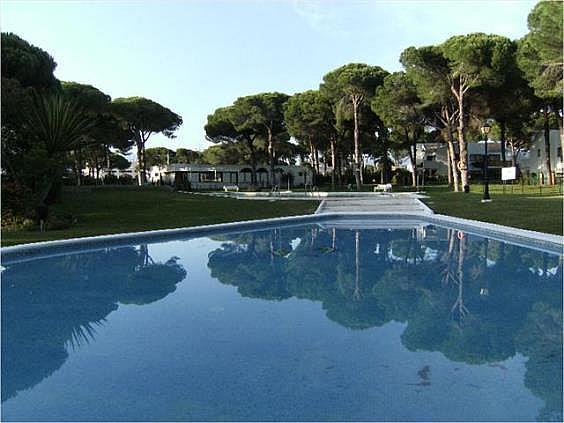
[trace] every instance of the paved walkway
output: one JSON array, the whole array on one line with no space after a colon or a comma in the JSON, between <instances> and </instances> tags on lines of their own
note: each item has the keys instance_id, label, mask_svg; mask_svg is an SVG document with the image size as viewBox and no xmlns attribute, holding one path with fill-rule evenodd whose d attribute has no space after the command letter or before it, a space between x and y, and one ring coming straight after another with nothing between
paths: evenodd
<instances>
[{"instance_id":1,"label":"paved walkway","mask_svg":"<svg viewBox=\"0 0 564 423\"><path fill-rule=\"evenodd\" d=\"M432 211L419 200L414 193L394 193L376 194L368 193L362 196L355 192L355 196L343 196L343 194L336 196L329 195L321 204L316 213L363 212L400 213L432 214Z\"/></svg>"}]
</instances>

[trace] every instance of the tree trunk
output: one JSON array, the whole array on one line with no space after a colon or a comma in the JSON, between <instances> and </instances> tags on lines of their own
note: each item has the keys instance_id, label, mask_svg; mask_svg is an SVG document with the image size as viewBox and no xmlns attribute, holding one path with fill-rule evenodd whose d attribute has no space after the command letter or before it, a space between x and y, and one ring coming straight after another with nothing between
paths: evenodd
<instances>
[{"instance_id":1,"label":"tree trunk","mask_svg":"<svg viewBox=\"0 0 564 423\"><path fill-rule=\"evenodd\" d=\"M450 159L450 165L452 172L454 192L459 192L459 188L460 184L456 158L456 153L454 147L454 143L452 135L452 131L450 125L447 128L447 145L449 153Z\"/></svg>"},{"instance_id":2,"label":"tree trunk","mask_svg":"<svg viewBox=\"0 0 564 423\"><path fill-rule=\"evenodd\" d=\"M362 190L361 189L360 169L359 168L360 162L359 135L358 107L360 100L353 96L352 103L353 107L354 125L354 147L353 166L353 170L358 191Z\"/></svg>"},{"instance_id":3,"label":"tree trunk","mask_svg":"<svg viewBox=\"0 0 564 423\"><path fill-rule=\"evenodd\" d=\"M254 146L253 141L254 140L249 137L247 137L247 141L250 154L251 162L251 188L254 190L256 187L257 182L256 173L256 154Z\"/></svg>"},{"instance_id":4,"label":"tree trunk","mask_svg":"<svg viewBox=\"0 0 564 423\"><path fill-rule=\"evenodd\" d=\"M463 192L468 193L470 192L468 173L468 161L467 146L465 138L465 125L464 94L462 86L459 82L459 84L457 96L459 113L458 117L459 121L457 129L458 133L458 140L460 157L459 157L461 181L463 188Z\"/></svg>"},{"instance_id":5,"label":"tree trunk","mask_svg":"<svg viewBox=\"0 0 564 423\"><path fill-rule=\"evenodd\" d=\"M544 130L545 152L545 164L548 175L547 181L549 185L554 185L554 179L551 166L550 153L550 138L549 115L548 108L546 105L544 108Z\"/></svg>"},{"instance_id":6,"label":"tree trunk","mask_svg":"<svg viewBox=\"0 0 564 423\"><path fill-rule=\"evenodd\" d=\"M452 171L451 158L450 151L447 145L447 175L448 185L451 190L453 187L453 180Z\"/></svg>"},{"instance_id":7,"label":"tree trunk","mask_svg":"<svg viewBox=\"0 0 564 423\"><path fill-rule=\"evenodd\" d=\"M143 173L142 171L143 177L143 183L146 184L147 182L147 168L146 164L145 147L145 141L143 141L142 146L142 165Z\"/></svg>"},{"instance_id":8,"label":"tree trunk","mask_svg":"<svg viewBox=\"0 0 564 423\"><path fill-rule=\"evenodd\" d=\"M316 179L316 167L314 149L313 145L310 141L309 145L310 155L311 159L310 159L312 170L312 187L315 183Z\"/></svg>"},{"instance_id":9,"label":"tree trunk","mask_svg":"<svg viewBox=\"0 0 564 423\"><path fill-rule=\"evenodd\" d=\"M365 184L364 183L364 159L361 153L360 164L360 177L361 185Z\"/></svg>"},{"instance_id":10,"label":"tree trunk","mask_svg":"<svg viewBox=\"0 0 564 423\"><path fill-rule=\"evenodd\" d=\"M335 190L335 186L336 166L336 156L335 139L331 136L330 143L331 163L332 170L331 173L331 186L332 190Z\"/></svg>"},{"instance_id":11,"label":"tree trunk","mask_svg":"<svg viewBox=\"0 0 564 423\"><path fill-rule=\"evenodd\" d=\"M274 169L275 165L274 154L274 150L272 132L269 127L268 129L267 127L268 135L268 150L270 165L270 184L272 188L276 185L275 182L275 174Z\"/></svg>"},{"instance_id":12,"label":"tree trunk","mask_svg":"<svg viewBox=\"0 0 564 423\"><path fill-rule=\"evenodd\" d=\"M109 147L110 146L104 145L105 151L106 165L106 169L107 167L108 173L111 169L110 156L110 152Z\"/></svg>"},{"instance_id":13,"label":"tree trunk","mask_svg":"<svg viewBox=\"0 0 564 423\"><path fill-rule=\"evenodd\" d=\"M506 125L505 121L501 121L499 122L500 126L500 131L501 153L502 167L505 167L506 155L506 150L505 146L506 142Z\"/></svg>"},{"instance_id":14,"label":"tree trunk","mask_svg":"<svg viewBox=\"0 0 564 423\"><path fill-rule=\"evenodd\" d=\"M344 161L343 154L341 151L338 157L338 175L337 173L338 181L338 185L342 187L343 185L343 163Z\"/></svg>"},{"instance_id":15,"label":"tree trunk","mask_svg":"<svg viewBox=\"0 0 564 423\"><path fill-rule=\"evenodd\" d=\"M406 144L409 145L409 157L411 165L411 169L412 185L413 187L417 187L417 174L416 151L416 136L413 137L413 142L410 142L409 137L408 131L405 129Z\"/></svg>"},{"instance_id":16,"label":"tree trunk","mask_svg":"<svg viewBox=\"0 0 564 423\"><path fill-rule=\"evenodd\" d=\"M563 123L562 118L559 113L559 109L555 108L554 112L558 123L559 130L561 154L560 153L559 159L561 163L564 163L564 127Z\"/></svg>"},{"instance_id":17,"label":"tree trunk","mask_svg":"<svg viewBox=\"0 0 564 423\"><path fill-rule=\"evenodd\" d=\"M138 176L138 186L143 186L145 182L145 176L143 170L144 154L142 141L138 140L136 140L137 153L138 161Z\"/></svg>"},{"instance_id":18,"label":"tree trunk","mask_svg":"<svg viewBox=\"0 0 564 423\"><path fill-rule=\"evenodd\" d=\"M96 185L98 185L99 177L99 171L100 167L97 154L95 154L94 164L95 168L95 173Z\"/></svg>"},{"instance_id":19,"label":"tree trunk","mask_svg":"<svg viewBox=\"0 0 564 423\"><path fill-rule=\"evenodd\" d=\"M82 170L80 156L80 149L74 151L75 162L75 166L76 182L78 187L82 186L81 185L82 174Z\"/></svg>"}]
</instances>

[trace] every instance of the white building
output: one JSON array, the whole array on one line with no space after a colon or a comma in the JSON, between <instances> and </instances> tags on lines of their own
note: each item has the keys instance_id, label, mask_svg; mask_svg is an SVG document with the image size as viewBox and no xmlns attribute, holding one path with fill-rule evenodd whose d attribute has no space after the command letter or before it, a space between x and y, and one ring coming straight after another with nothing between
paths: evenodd
<instances>
[{"instance_id":1,"label":"white building","mask_svg":"<svg viewBox=\"0 0 564 423\"><path fill-rule=\"evenodd\" d=\"M532 143L529 150L520 154L518 162L522 172L527 173L547 176L545 147L544 132L540 131L533 136ZM550 159L552 171L558 175L562 175L564 171L564 165L562 157L562 150L560 140L560 135L558 130L551 130L549 139L550 141Z\"/></svg>"},{"instance_id":2,"label":"white building","mask_svg":"<svg viewBox=\"0 0 564 423\"><path fill-rule=\"evenodd\" d=\"M442 143L417 144L416 160L418 169L423 169L425 176L430 178L447 175L447 145ZM530 149L519 153L517 160L518 166L523 174L547 175L544 140L544 133L541 131L534 134ZM501 167L512 166L512 153L510 148L506 147L505 162L501 161L501 142L489 140L488 145L488 166L490 178L500 178ZM468 143L468 159L470 175L480 176L482 171L482 164L484 156L484 141ZM550 130L550 154L552 171L558 174L562 174L564 170L559 134L559 130ZM411 166L408 158L401 161L404 167L411 171ZM458 149L455 143L455 149L458 155Z\"/></svg>"},{"instance_id":3,"label":"white building","mask_svg":"<svg viewBox=\"0 0 564 423\"><path fill-rule=\"evenodd\" d=\"M196 164L173 164L163 167L153 166L150 170L149 181L153 183L167 184L185 188L208 190L221 189L225 186L236 186L240 188L247 188L251 186L251 179L252 171L250 166L244 165L218 165ZM312 172L307 167L288 165L276 165L274 173L274 185L278 185L280 189L290 188L296 186L303 186L312 182ZM258 165L256 171L256 186L261 187L270 187L270 166Z\"/></svg>"}]
</instances>

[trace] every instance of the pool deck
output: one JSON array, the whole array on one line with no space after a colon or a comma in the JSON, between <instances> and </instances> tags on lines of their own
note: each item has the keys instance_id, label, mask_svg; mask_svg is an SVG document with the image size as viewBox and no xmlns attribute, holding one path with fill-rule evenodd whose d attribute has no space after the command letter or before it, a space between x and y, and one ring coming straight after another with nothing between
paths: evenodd
<instances>
[{"instance_id":1,"label":"pool deck","mask_svg":"<svg viewBox=\"0 0 564 423\"><path fill-rule=\"evenodd\" d=\"M365 193L354 193L357 195L348 195L345 193L338 193L341 195L329 195L325 197L316 211L316 214L329 213L373 212L391 214L405 214L403 213L428 215L434 213L425 204L418 199L418 194L414 193Z\"/></svg>"}]
</instances>

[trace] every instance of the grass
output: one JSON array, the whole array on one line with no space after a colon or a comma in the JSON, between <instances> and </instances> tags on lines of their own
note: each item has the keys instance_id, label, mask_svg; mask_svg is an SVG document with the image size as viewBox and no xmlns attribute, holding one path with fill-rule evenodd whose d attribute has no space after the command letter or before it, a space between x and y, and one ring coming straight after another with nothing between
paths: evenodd
<instances>
[{"instance_id":1,"label":"grass","mask_svg":"<svg viewBox=\"0 0 564 423\"><path fill-rule=\"evenodd\" d=\"M293 215L312 214L318 206L319 201L295 200L263 201L257 200L241 200L226 198L217 198L203 195L176 193L162 188L110 187L85 188L66 190L63 194L63 203L52 206L52 212L69 213L76 217L77 223L66 229L42 232L36 231L2 231L1 245L4 246L42 241L108 234L192 226Z\"/></svg>"},{"instance_id":2,"label":"grass","mask_svg":"<svg viewBox=\"0 0 564 423\"><path fill-rule=\"evenodd\" d=\"M54 213L70 213L77 219L77 223L66 229L43 232L35 231L2 231L1 246L42 241L118 233L182 227L314 213L319 201L295 200L264 201L209 197L204 195L176 193L163 188L109 187L80 188L64 191L63 202L52 207ZM491 203L481 203L482 185L473 185L469 194L451 192L446 186L425 186L429 198L423 201L437 213L562 235L563 198L560 187L515 186L512 194L510 187L506 187L505 194L501 185L490 186Z\"/></svg>"},{"instance_id":3,"label":"grass","mask_svg":"<svg viewBox=\"0 0 564 423\"><path fill-rule=\"evenodd\" d=\"M504 195L502 185L490 185L490 196L493 202L481 203L482 195L482 185L473 185L469 194L450 192L447 187L438 187L426 186L425 191L429 197L423 201L437 213L464 218L476 220L559 235L563 235L563 197L561 193L562 188L557 186L549 187L527 186L515 186L512 194L511 187L506 187Z\"/></svg>"}]
</instances>

